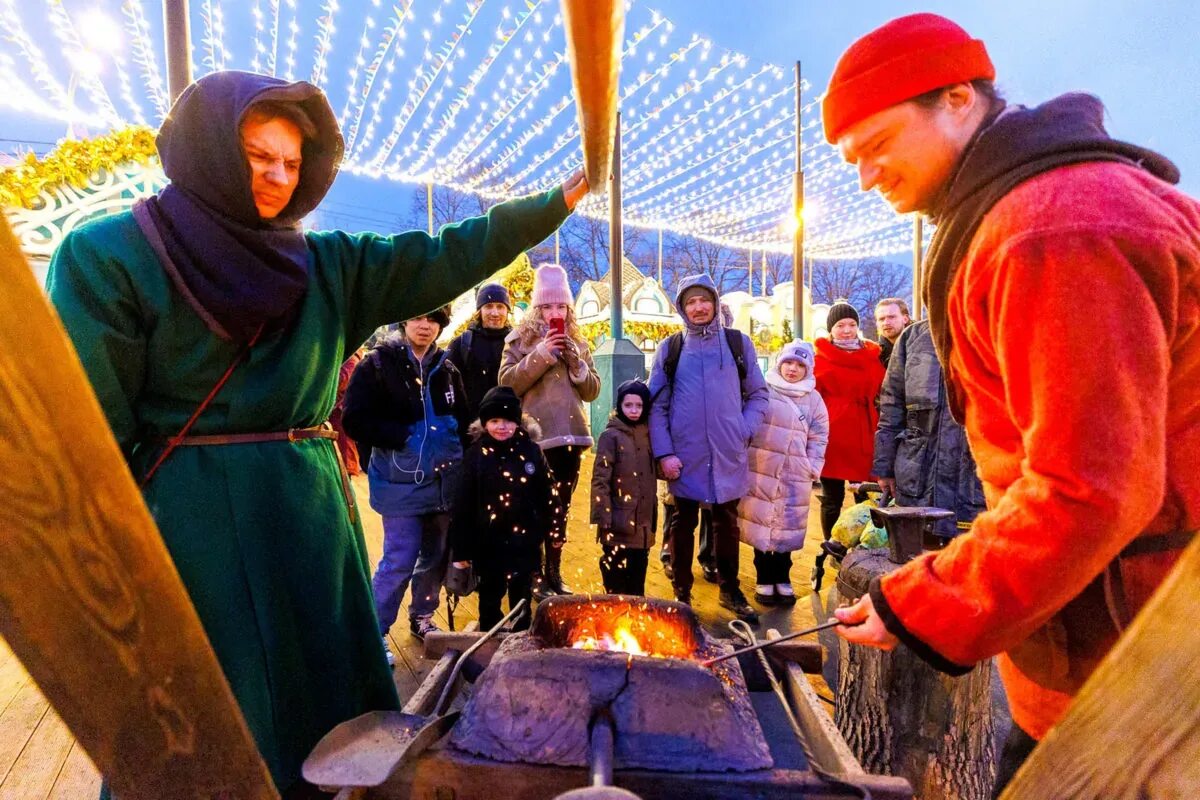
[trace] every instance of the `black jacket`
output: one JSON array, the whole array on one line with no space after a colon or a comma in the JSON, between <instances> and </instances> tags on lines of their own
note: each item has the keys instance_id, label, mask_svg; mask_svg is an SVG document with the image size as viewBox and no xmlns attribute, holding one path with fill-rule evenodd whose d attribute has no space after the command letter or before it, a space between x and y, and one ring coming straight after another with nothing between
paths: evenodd
<instances>
[{"instance_id":1,"label":"black jacket","mask_svg":"<svg viewBox=\"0 0 1200 800\"><path fill-rule=\"evenodd\" d=\"M469 416L472 421L477 419L479 406L484 394L498 384L498 376L506 336L511 332L512 328L507 326L502 329L487 329L476 319L465 332L452 340L447 348L447 358L455 364L463 378Z\"/></svg>"},{"instance_id":2,"label":"black jacket","mask_svg":"<svg viewBox=\"0 0 1200 800\"><path fill-rule=\"evenodd\" d=\"M466 432L471 422L461 376L456 367L445 358L445 353L435 347L427 354L420 373L402 336L392 334L366 356L356 369L346 390L344 401L343 428L352 439L380 449L402 450L416 426L424 422L426 418L422 394L423 372L429 373L428 398L432 407L432 419L451 417L457 420L459 437L465 450L470 441ZM433 369L441 361L441 369Z\"/></svg>"},{"instance_id":3,"label":"black jacket","mask_svg":"<svg viewBox=\"0 0 1200 800\"><path fill-rule=\"evenodd\" d=\"M484 573L493 571L531 573L540 565L540 548L553 519L552 477L541 449L523 428L519 428L511 439L503 442L497 441L474 425L480 436L466 453L449 536L453 561L472 561L476 571Z\"/></svg>"}]
</instances>

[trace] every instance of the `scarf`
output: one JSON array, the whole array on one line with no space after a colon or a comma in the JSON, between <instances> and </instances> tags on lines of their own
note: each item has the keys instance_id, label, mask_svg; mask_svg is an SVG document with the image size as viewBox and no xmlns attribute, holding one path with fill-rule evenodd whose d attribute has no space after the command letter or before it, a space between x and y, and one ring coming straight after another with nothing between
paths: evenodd
<instances>
[{"instance_id":1,"label":"scarf","mask_svg":"<svg viewBox=\"0 0 1200 800\"><path fill-rule=\"evenodd\" d=\"M800 381L793 383L789 382L778 372L777 368L771 368L766 375L766 380L769 385L783 394L795 400L801 398L815 390L815 377L809 375Z\"/></svg>"},{"instance_id":2,"label":"scarf","mask_svg":"<svg viewBox=\"0 0 1200 800\"><path fill-rule=\"evenodd\" d=\"M1169 183L1178 183L1180 173L1173 163L1157 153L1109 137L1103 126L1103 104L1090 94L1066 94L1035 108L1013 107L993 112L964 150L945 194L933 216L937 228L926 257L922 292L928 313L931 334L940 363L949 369L952 344L948 323L949 288L985 215L998 201L1024 181L1061 166L1097 161L1120 162L1145 169ZM946 380L947 398L954 419L963 422L962 401L952 380Z\"/></svg>"},{"instance_id":3,"label":"scarf","mask_svg":"<svg viewBox=\"0 0 1200 800\"><path fill-rule=\"evenodd\" d=\"M205 76L182 92L156 137L159 155L170 184L155 196L138 203L132 213L176 289L212 332L223 339L245 343L263 326L273 329L286 325L309 283L308 248L299 221L319 204L332 182L342 155L343 144L334 114L321 90L305 82L288 83L273 77L226 70ZM267 100L296 104L315 124L318 136L303 142L301 176L288 206L275 219L265 220L258 215L252 194L250 169L241 146L240 124L253 103Z\"/></svg>"}]
</instances>

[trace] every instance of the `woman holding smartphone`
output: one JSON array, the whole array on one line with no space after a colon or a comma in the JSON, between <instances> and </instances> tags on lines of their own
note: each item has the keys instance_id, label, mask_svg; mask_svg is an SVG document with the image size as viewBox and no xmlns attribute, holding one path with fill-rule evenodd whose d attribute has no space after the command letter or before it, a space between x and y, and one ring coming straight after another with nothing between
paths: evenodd
<instances>
[{"instance_id":1,"label":"woman holding smartphone","mask_svg":"<svg viewBox=\"0 0 1200 800\"><path fill-rule=\"evenodd\" d=\"M537 424L529 433L542 449L554 478L555 510L553 522L545 542L544 570L534 580L534 593L539 600L551 595L569 593L561 578L561 559L567 533L567 522L571 497L577 484L582 452L593 445L584 405L599 396L600 382L589 348L576 323L572 295L565 270L557 264L547 264L536 270L530 310L521 323L507 338L499 374L499 385L511 387L521 397L523 409Z\"/></svg>"}]
</instances>

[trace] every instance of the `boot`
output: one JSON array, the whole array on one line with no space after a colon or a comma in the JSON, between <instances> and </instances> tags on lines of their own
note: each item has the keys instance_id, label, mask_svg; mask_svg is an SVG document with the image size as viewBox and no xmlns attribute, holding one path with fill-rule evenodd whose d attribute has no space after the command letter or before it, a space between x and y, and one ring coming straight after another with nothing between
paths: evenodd
<instances>
[{"instance_id":1,"label":"boot","mask_svg":"<svg viewBox=\"0 0 1200 800\"><path fill-rule=\"evenodd\" d=\"M548 598L556 595L545 575L543 570L532 575L532 595L534 599L540 603Z\"/></svg>"},{"instance_id":2,"label":"boot","mask_svg":"<svg viewBox=\"0 0 1200 800\"><path fill-rule=\"evenodd\" d=\"M552 593L562 595L569 595L574 593L562 582L561 570L562 548L556 548L547 548L545 568L543 579Z\"/></svg>"}]
</instances>

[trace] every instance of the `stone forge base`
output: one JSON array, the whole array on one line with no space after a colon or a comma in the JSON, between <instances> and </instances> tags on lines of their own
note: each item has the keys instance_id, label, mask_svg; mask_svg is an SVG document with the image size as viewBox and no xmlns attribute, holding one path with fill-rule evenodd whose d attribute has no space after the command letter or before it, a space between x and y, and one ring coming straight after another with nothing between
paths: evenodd
<instances>
[{"instance_id":1,"label":"stone forge base","mask_svg":"<svg viewBox=\"0 0 1200 800\"><path fill-rule=\"evenodd\" d=\"M540 640L525 634L508 636L481 676L450 739L456 748L499 761L585 767L589 753L589 723L597 710L608 706L615 724L615 767L682 772L747 771L772 767L773 762L736 660L724 661L713 671L693 661L674 658L652 658L593 650L543 649ZM728 650L710 640L700 647L708 655Z\"/></svg>"}]
</instances>

